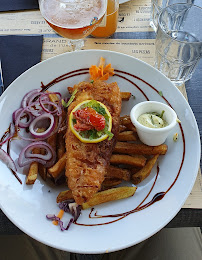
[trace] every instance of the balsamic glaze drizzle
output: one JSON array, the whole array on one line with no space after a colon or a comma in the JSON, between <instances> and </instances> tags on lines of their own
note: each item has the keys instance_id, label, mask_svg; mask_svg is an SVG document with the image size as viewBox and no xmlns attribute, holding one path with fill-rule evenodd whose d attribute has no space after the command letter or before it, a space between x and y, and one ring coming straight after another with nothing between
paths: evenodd
<instances>
[{"instance_id":1,"label":"balsamic glaze drizzle","mask_svg":"<svg viewBox=\"0 0 202 260\"><path fill-rule=\"evenodd\" d=\"M153 184L150 190L146 196L142 201L136 208L132 210L127 212L110 215L98 215L96 211L94 214L94 216L92 216L94 209L95 208L92 208L88 218L115 218L117 219L107 222L103 223L91 224L86 224L75 222L75 224L85 226L97 226L101 225L110 224L120 220L131 214L142 210L163 199L167 192L173 187L179 176L184 162L185 152L185 140L184 133L182 128L181 123L179 123L180 129L182 135L183 145L183 152L181 164L178 171L177 175L175 179L168 189L164 192L159 192L153 196L152 200L147 203L143 205L142 205L149 196L153 189L156 183L158 177L159 171L159 166L157 166L157 173ZM42 90L40 91L45 91L54 85L61 81L65 80L69 78L87 74L89 73L89 69L87 68L83 68L85 69L81 69L69 72L58 77L50 82L46 85L45 85L41 81L41 86ZM137 89L142 93L146 100L150 100L149 99L142 89L135 83L131 80L122 75L123 74L130 76L144 83L149 87L159 94L159 91L154 87L150 84L148 83L144 80L130 73L119 70L115 70L116 74L115 75L127 81L133 85ZM172 108L171 104L168 101L163 95L162 97L171 108Z\"/></svg>"}]
</instances>

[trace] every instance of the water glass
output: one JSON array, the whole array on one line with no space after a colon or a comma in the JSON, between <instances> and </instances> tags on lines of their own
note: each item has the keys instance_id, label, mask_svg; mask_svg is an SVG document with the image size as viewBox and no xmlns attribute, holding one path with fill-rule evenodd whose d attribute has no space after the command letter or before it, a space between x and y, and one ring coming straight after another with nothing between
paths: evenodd
<instances>
[{"instance_id":1,"label":"water glass","mask_svg":"<svg viewBox=\"0 0 202 260\"><path fill-rule=\"evenodd\" d=\"M158 16L162 9L169 5L175 4L178 3L183 3L192 4L196 1L194 0L151 0L151 12L150 21L150 25L156 33L157 28L158 18Z\"/></svg>"},{"instance_id":2,"label":"water glass","mask_svg":"<svg viewBox=\"0 0 202 260\"><path fill-rule=\"evenodd\" d=\"M158 26L155 46L156 50L155 57L155 67L159 70L171 80L175 85L180 85L191 78L194 71L199 61L202 54L202 31L201 27L202 23L202 8L191 4L174 4L167 7L163 9L159 15L158 22Z\"/></svg>"}]
</instances>

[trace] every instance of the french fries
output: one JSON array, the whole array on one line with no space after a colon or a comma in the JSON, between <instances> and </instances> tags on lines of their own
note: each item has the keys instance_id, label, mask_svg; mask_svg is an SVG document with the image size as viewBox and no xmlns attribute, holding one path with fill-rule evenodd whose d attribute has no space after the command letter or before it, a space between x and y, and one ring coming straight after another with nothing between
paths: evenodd
<instances>
[{"instance_id":1,"label":"french fries","mask_svg":"<svg viewBox=\"0 0 202 260\"><path fill-rule=\"evenodd\" d=\"M59 178L60 173L65 169L66 161L66 154L64 154L57 162L57 163L50 168L49 167L48 172L55 180L58 176Z\"/></svg>"},{"instance_id":2,"label":"french fries","mask_svg":"<svg viewBox=\"0 0 202 260\"><path fill-rule=\"evenodd\" d=\"M38 172L44 181L46 181L47 177L47 168L43 166L43 165L39 163L38 166Z\"/></svg>"},{"instance_id":3,"label":"french fries","mask_svg":"<svg viewBox=\"0 0 202 260\"><path fill-rule=\"evenodd\" d=\"M131 131L136 132L136 128L135 127L132 123L130 117L131 116L126 115L121 117L120 118L120 124L125 126L126 130L127 130Z\"/></svg>"},{"instance_id":4,"label":"french fries","mask_svg":"<svg viewBox=\"0 0 202 260\"><path fill-rule=\"evenodd\" d=\"M127 127L123 125L120 125L119 127L119 131L120 133L128 129L127 128Z\"/></svg>"},{"instance_id":5,"label":"french fries","mask_svg":"<svg viewBox=\"0 0 202 260\"><path fill-rule=\"evenodd\" d=\"M146 177L148 177L151 172L151 171L159 156L158 154L156 155L155 155L150 159L149 159L144 167L140 170L132 175L132 181L134 184L138 184L143 181Z\"/></svg>"},{"instance_id":6,"label":"french fries","mask_svg":"<svg viewBox=\"0 0 202 260\"><path fill-rule=\"evenodd\" d=\"M121 92L121 95L122 101L128 101L130 98L132 94L129 92Z\"/></svg>"},{"instance_id":7,"label":"french fries","mask_svg":"<svg viewBox=\"0 0 202 260\"><path fill-rule=\"evenodd\" d=\"M110 165L108 168L106 176L107 177L115 178L127 181L130 181L130 171L126 169L124 169Z\"/></svg>"},{"instance_id":8,"label":"french fries","mask_svg":"<svg viewBox=\"0 0 202 260\"><path fill-rule=\"evenodd\" d=\"M146 162L146 158L144 156L136 154L137 155L132 156L126 155L114 154L111 156L110 163L113 164L124 164L131 165L139 167L143 167L144 166Z\"/></svg>"},{"instance_id":9,"label":"french fries","mask_svg":"<svg viewBox=\"0 0 202 260\"><path fill-rule=\"evenodd\" d=\"M135 133L132 131L124 131L120 133L119 134L117 140L120 141L136 141L138 139L136 133Z\"/></svg>"},{"instance_id":10,"label":"french fries","mask_svg":"<svg viewBox=\"0 0 202 260\"><path fill-rule=\"evenodd\" d=\"M157 155L155 154L165 155L167 151L167 146L168 145L164 144L157 146L148 146L144 144L131 143L123 142L117 142L115 146L114 151L116 153L131 154L135 154L152 155Z\"/></svg>"},{"instance_id":11,"label":"french fries","mask_svg":"<svg viewBox=\"0 0 202 260\"><path fill-rule=\"evenodd\" d=\"M26 179L26 183L27 185L31 185L34 184L37 178L38 172L38 163L36 162L32 162L30 166L28 174Z\"/></svg>"},{"instance_id":12,"label":"french fries","mask_svg":"<svg viewBox=\"0 0 202 260\"><path fill-rule=\"evenodd\" d=\"M137 188L135 187L117 187L119 188L114 188L99 192L95 194L94 195L88 202L82 204L82 208L85 209L87 209L95 206L96 205L97 205L108 202L122 199L127 198L133 196Z\"/></svg>"},{"instance_id":13,"label":"french fries","mask_svg":"<svg viewBox=\"0 0 202 260\"><path fill-rule=\"evenodd\" d=\"M126 115L122 116L120 118L120 124L125 125L132 123L131 122L130 116Z\"/></svg>"},{"instance_id":14,"label":"french fries","mask_svg":"<svg viewBox=\"0 0 202 260\"><path fill-rule=\"evenodd\" d=\"M102 184L102 190L104 190L108 188L114 187L120 184L121 184L122 180L117 178L112 178L106 177Z\"/></svg>"},{"instance_id":15,"label":"french fries","mask_svg":"<svg viewBox=\"0 0 202 260\"><path fill-rule=\"evenodd\" d=\"M67 200L73 199L72 191L70 190L65 190L67 191L63 191L58 194L56 201L57 203Z\"/></svg>"},{"instance_id":16,"label":"french fries","mask_svg":"<svg viewBox=\"0 0 202 260\"><path fill-rule=\"evenodd\" d=\"M62 158L62 157L64 154L66 149L65 146L65 140L63 131L59 133L58 132L57 141L57 155L58 159ZM66 114L63 110L62 115L62 121L65 121L66 115Z\"/></svg>"}]
</instances>

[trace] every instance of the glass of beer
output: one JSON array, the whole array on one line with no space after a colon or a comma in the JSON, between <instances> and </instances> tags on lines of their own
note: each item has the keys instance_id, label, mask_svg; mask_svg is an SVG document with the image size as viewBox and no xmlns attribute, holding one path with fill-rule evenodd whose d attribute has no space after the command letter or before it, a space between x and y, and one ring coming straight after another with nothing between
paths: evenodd
<instances>
[{"instance_id":1,"label":"glass of beer","mask_svg":"<svg viewBox=\"0 0 202 260\"><path fill-rule=\"evenodd\" d=\"M73 51L81 49L84 45L84 38L91 34L101 22L104 16L107 9L107 0L39 0L39 5L41 13L45 20L56 33L70 40L70 45Z\"/></svg>"},{"instance_id":2,"label":"glass of beer","mask_svg":"<svg viewBox=\"0 0 202 260\"><path fill-rule=\"evenodd\" d=\"M119 0L108 0L107 9L107 11L102 21L98 26L93 32L92 35L95 37L99 37L104 38L109 37L113 34L114 34L117 28L118 20L119 2Z\"/></svg>"}]
</instances>

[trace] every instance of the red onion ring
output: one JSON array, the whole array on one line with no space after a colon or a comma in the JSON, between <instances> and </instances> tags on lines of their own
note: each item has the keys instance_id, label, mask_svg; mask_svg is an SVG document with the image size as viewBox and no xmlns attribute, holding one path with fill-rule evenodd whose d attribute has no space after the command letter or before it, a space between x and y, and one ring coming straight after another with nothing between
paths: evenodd
<instances>
[{"instance_id":1,"label":"red onion ring","mask_svg":"<svg viewBox=\"0 0 202 260\"><path fill-rule=\"evenodd\" d=\"M16 110L15 110L12 115L13 121L15 124L16 119L19 114L23 109L24 108L20 108Z\"/></svg>"},{"instance_id":2,"label":"red onion ring","mask_svg":"<svg viewBox=\"0 0 202 260\"><path fill-rule=\"evenodd\" d=\"M37 142L30 144L23 148L23 149L20 153L18 160L18 163L20 167L23 167L31 163L32 162L37 162L42 164L46 167L50 167L55 163L56 155L55 151L53 149L48 143L39 141L41 142ZM45 150L45 154L44 155L38 154L32 154L31 151L36 148L44 149ZM48 161L45 159L50 158Z\"/></svg>"},{"instance_id":3,"label":"red onion ring","mask_svg":"<svg viewBox=\"0 0 202 260\"><path fill-rule=\"evenodd\" d=\"M7 135L7 138L1 141L3 142L0 142L0 146L1 146L8 141L14 136L15 132L15 127L13 123L11 123L9 127L9 133L8 131L9 135L8 137Z\"/></svg>"},{"instance_id":4,"label":"red onion ring","mask_svg":"<svg viewBox=\"0 0 202 260\"><path fill-rule=\"evenodd\" d=\"M15 126L22 128L27 128L29 126L33 119L33 117L31 113L31 112L28 111L27 108L23 108L16 110L13 114L13 120L15 117ZM23 117L23 113L24 114L28 116L28 121L26 122L22 122L21 119Z\"/></svg>"},{"instance_id":5,"label":"red onion ring","mask_svg":"<svg viewBox=\"0 0 202 260\"><path fill-rule=\"evenodd\" d=\"M41 90L39 89L35 89L31 91L30 91L26 94L25 95L22 100L21 105L24 109L26 106L28 106L29 101L32 100L33 102L33 99L37 96L39 95ZM34 95L34 98L33 97Z\"/></svg>"},{"instance_id":6,"label":"red onion ring","mask_svg":"<svg viewBox=\"0 0 202 260\"><path fill-rule=\"evenodd\" d=\"M33 137L34 136L36 138L48 138L52 133L55 127L55 119L53 115L49 113L45 113L37 117L33 120L29 126L29 130ZM35 129L37 129L37 127L36 126L39 121L44 120L46 119L50 119L50 121L51 121L49 126L45 131L41 133L37 133Z\"/></svg>"},{"instance_id":7,"label":"red onion ring","mask_svg":"<svg viewBox=\"0 0 202 260\"><path fill-rule=\"evenodd\" d=\"M62 102L61 104L62 97L60 93L58 92L50 92L46 93L43 93L39 98L39 102L41 106L44 110L45 112L55 114L60 115L62 112L61 106ZM59 97L58 104L51 101L50 101L49 95L51 94L58 95ZM43 99L46 97L48 97L49 99L49 101ZM49 110L53 107L55 107L55 109L53 111ZM46 105L44 104L49 105L49 106L48 110L45 106Z\"/></svg>"},{"instance_id":8,"label":"red onion ring","mask_svg":"<svg viewBox=\"0 0 202 260\"><path fill-rule=\"evenodd\" d=\"M35 101L37 102L34 102L30 105L26 107L27 111L29 111L32 115L36 117L39 116L44 113L44 111L42 107L40 105L39 101ZM37 107L37 109L35 108L32 107Z\"/></svg>"},{"instance_id":9,"label":"red onion ring","mask_svg":"<svg viewBox=\"0 0 202 260\"><path fill-rule=\"evenodd\" d=\"M40 106L41 106L43 110L47 113L55 114L57 113L59 108L57 104L50 101L41 101L41 99L39 99ZM55 107L54 110L51 110L52 107ZM45 107L45 105L48 105L48 108Z\"/></svg>"},{"instance_id":10,"label":"red onion ring","mask_svg":"<svg viewBox=\"0 0 202 260\"><path fill-rule=\"evenodd\" d=\"M17 171L15 164L11 157L2 149L0 147L0 159L3 163L7 165L7 167L14 171Z\"/></svg>"}]
</instances>

